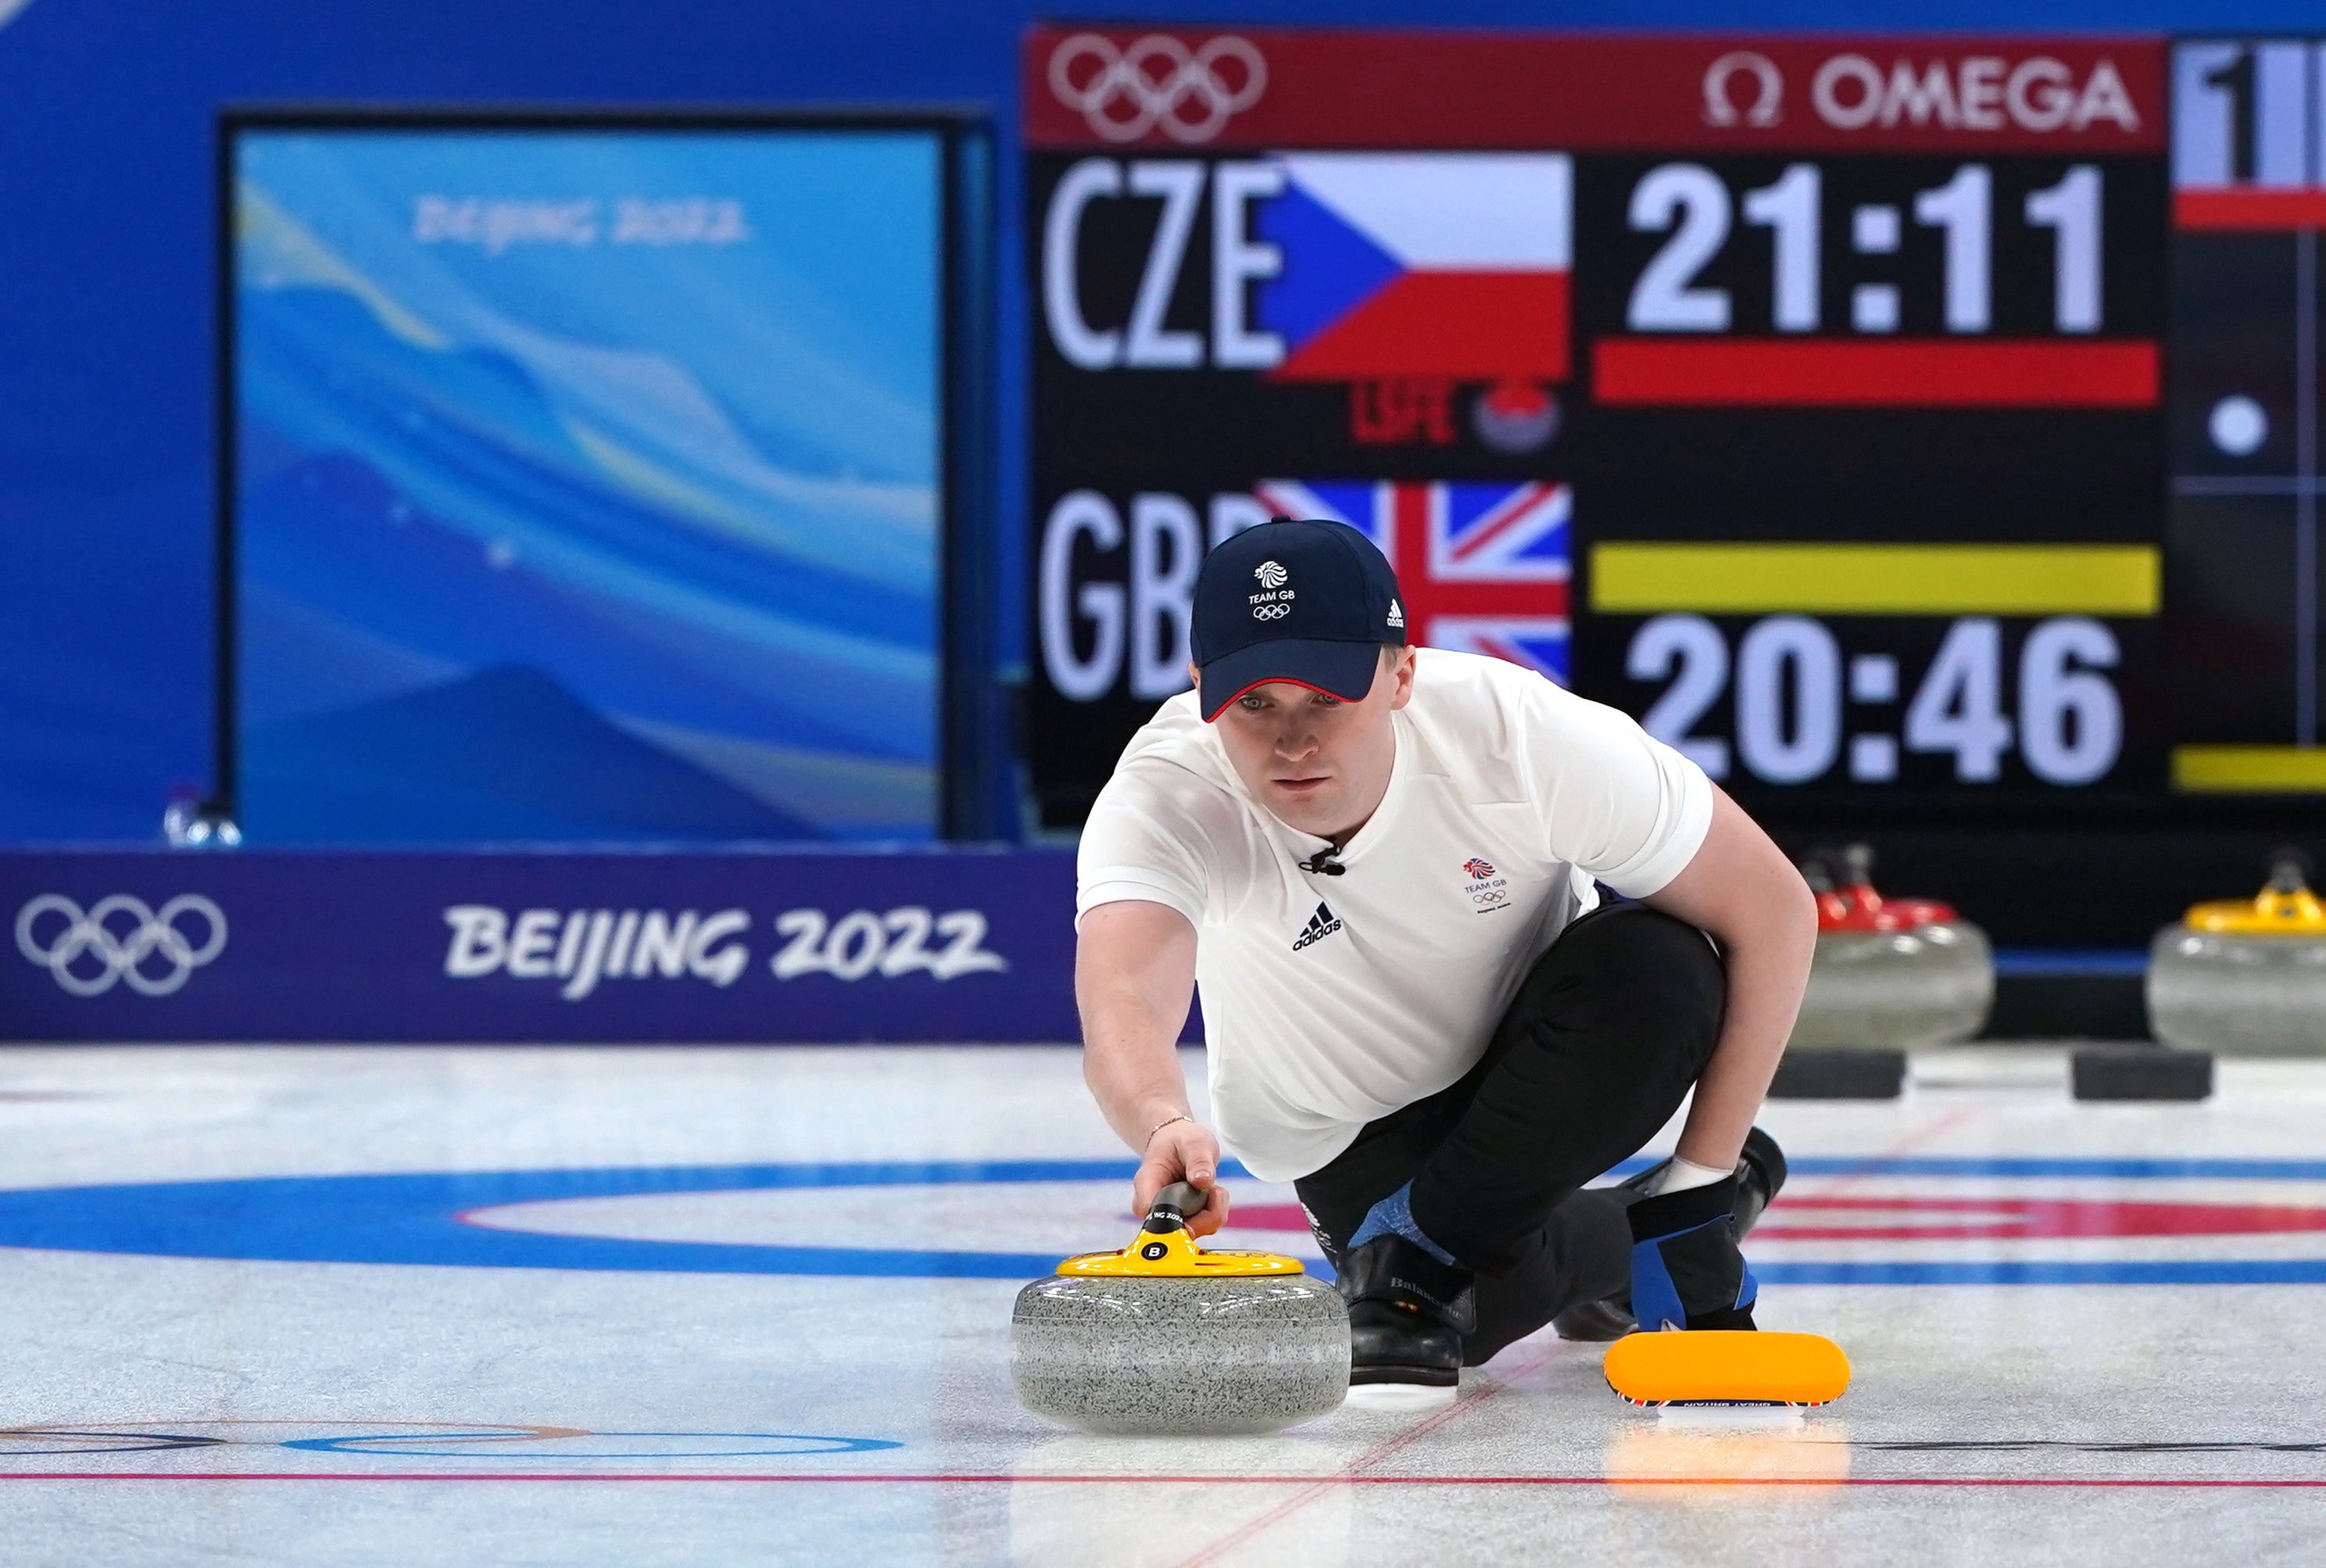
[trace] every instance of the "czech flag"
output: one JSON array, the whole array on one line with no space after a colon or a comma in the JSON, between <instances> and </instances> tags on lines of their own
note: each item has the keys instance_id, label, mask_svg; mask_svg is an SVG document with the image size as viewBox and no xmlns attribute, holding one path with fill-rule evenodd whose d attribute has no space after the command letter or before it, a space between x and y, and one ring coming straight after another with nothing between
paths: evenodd
<instances>
[{"instance_id":1,"label":"czech flag","mask_svg":"<svg viewBox=\"0 0 2326 1568\"><path fill-rule=\"evenodd\" d=\"M1569 275L1571 262L1571 163L1565 154L1294 154L1273 160L1285 173L1285 189L1256 207L1255 228L1281 254L1281 271L1256 292L1258 323L1284 340L1287 357L1271 376L1287 380L1367 380L1405 377L1538 383L1565 381L1569 372Z\"/></svg>"}]
</instances>

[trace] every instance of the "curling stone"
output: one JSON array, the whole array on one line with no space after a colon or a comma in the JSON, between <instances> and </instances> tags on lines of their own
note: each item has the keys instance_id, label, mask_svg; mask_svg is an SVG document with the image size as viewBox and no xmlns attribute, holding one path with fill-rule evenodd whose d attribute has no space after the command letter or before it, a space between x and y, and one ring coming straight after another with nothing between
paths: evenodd
<instances>
[{"instance_id":1,"label":"curling stone","mask_svg":"<svg viewBox=\"0 0 2326 1568\"><path fill-rule=\"evenodd\" d=\"M1053 1275L1028 1285L1018 1295L1011 1325L1011 1375L1019 1399L1036 1413L1091 1432L1138 1435L1262 1433L1325 1414L1342 1405L1350 1385L1351 1349L1345 1308L1334 1287L1306 1274L1299 1260L1279 1255L1201 1248L1184 1222L1205 1205L1207 1194L1181 1182L1159 1192L1139 1235L1121 1251L1070 1256Z\"/></svg>"},{"instance_id":2,"label":"curling stone","mask_svg":"<svg viewBox=\"0 0 2326 1568\"><path fill-rule=\"evenodd\" d=\"M2145 989L2152 1031L2159 1041L2182 1049L2247 1056L2326 1056L2326 908L2307 884L2311 869L2301 852L2288 849L2273 854L2267 885L2254 899L2200 903L2191 908L2182 922L2161 930L2152 945Z\"/></svg>"},{"instance_id":3,"label":"curling stone","mask_svg":"<svg viewBox=\"0 0 2326 1568\"><path fill-rule=\"evenodd\" d=\"M1886 899L1871 885L1872 851L1860 844L1843 852L1838 881L1820 857L1802 867L1819 900L1819 936L1807 993L1788 1047L1800 1051L1828 1048L1886 1048L1900 1051L1959 1041L1977 1032L1992 1006L1995 985L1992 951L1985 934L1943 902Z\"/></svg>"}]
</instances>

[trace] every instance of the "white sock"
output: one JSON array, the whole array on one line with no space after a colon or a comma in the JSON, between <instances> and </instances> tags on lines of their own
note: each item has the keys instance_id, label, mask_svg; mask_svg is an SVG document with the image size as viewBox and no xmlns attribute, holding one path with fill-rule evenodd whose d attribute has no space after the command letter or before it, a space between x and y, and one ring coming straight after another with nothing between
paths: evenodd
<instances>
[{"instance_id":1,"label":"white sock","mask_svg":"<svg viewBox=\"0 0 2326 1568\"><path fill-rule=\"evenodd\" d=\"M1648 1196L1653 1197L1712 1184L1733 1175L1733 1171L1710 1168L1674 1156L1658 1176Z\"/></svg>"}]
</instances>

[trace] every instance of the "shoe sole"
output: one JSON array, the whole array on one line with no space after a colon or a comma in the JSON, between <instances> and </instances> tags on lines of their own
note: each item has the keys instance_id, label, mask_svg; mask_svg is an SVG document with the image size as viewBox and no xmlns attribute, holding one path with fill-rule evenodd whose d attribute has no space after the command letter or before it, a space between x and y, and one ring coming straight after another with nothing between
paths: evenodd
<instances>
[{"instance_id":1,"label":"shoe sole","mask_svg":"<svg viewBox=\"0 0 2326 1568\"><path fill-rule=\"evenodd\" d=\"M1457 1386L1398 1382L1373 1382L1351 1385L1345 1407L1363 1412L1391 1414L1407 1414L1449 1405L1458 1397Z\"/></svg>"},{"instance_id":2,"label":"shoe sole","mask_svg":"<svg viewBox=\"0 0 2326 1568\"><path fill-rule=\"evenodd\" d=\"M1360 1366L1353 1368L1351 1377L1352 1386L1383 1384L1451 1387L1456 1386L1459 1372L1449 1368L1429 1367L1387 1364L1373 1366Z\"/></svg>"}]
</instances>

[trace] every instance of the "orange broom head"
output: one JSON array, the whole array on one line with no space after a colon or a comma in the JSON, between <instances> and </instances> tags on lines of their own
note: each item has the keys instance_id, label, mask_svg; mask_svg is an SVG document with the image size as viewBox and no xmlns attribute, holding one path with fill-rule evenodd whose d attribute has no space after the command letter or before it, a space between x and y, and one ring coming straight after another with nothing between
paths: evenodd
<instances>
[{"instance_id":1,"label":"orange broom head","mask_svg":"<svg viewBox=\"0 0 2326 1568\"><path fill-rule=\"evenodd\" d=\"M1834 1341L1814 1334L1734 1330L1635 1332L1614 1342L1606 1352L1603 1368L1611 1389L1631 1403L1646 1405L1696 1403L1818 1405L1836 1399L1847 1388L1852 1372L1847 1357Z\"/></svg>"}]
</instances>

